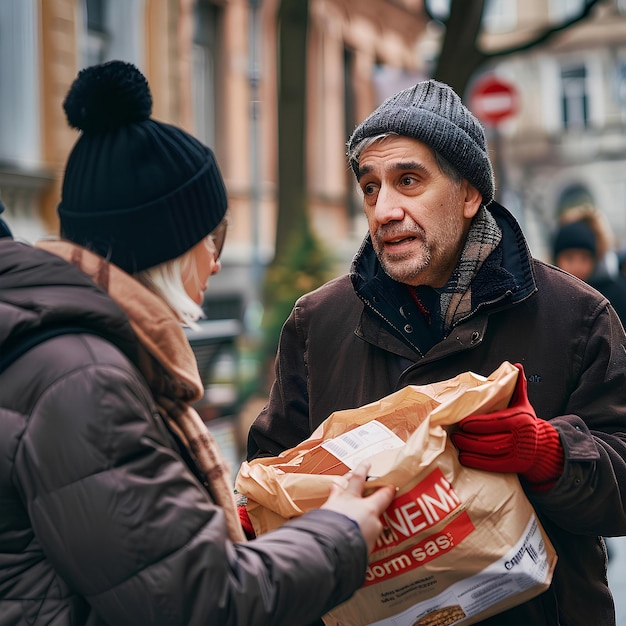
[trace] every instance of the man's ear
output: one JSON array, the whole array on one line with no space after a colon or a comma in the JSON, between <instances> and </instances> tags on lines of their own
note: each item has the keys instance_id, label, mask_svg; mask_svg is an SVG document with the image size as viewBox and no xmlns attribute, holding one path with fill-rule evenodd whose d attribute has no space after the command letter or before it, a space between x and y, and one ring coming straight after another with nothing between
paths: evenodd
<instances>
[{"instance_id":1,"label":"man's ear","mask_svg":"<svg viewBox=\"0 0 626 626\"><path fill-rule=\"evenodd\" d=\"M471 184L466 180L463 182L465 195L463 216L466 218L470 219L475 216L482 203L482 194Z\"/></svg>"}]
</instances>

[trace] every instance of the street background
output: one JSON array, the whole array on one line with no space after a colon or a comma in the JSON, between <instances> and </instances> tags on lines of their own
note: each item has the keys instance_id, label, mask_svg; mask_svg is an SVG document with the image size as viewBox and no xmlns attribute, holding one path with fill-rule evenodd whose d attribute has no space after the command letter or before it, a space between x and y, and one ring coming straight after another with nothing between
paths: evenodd
<instances>
[{"instance_id":1,"label":"street background","mask_svg":"<svg viewBox=\"0 0 626 626\"><path fill-rule=\"evenodd\" d=\"M17 237L29 242L58 233L57 208L65 160L77 137L64 118L62 100L80 68L115 58L133 62L145 73L152 88L154 117L184 127L214 149L228 188L231 220L220 273L212 279L204 306L208 320L190 337L207 391L199 409L235 470L242 459L248 426L263 405L280 327L298 296L346 270L367 229L345 156L345 143L353 128L386 97L425 78L434 77L451 84L485 125L497 179L498 200L516 215L534 256L550 262L551 239L563 210L580 201L596 206L607 218L617 254L626 248L626 0L366 0L0 0L0 195L7 210L4 215ZM609 580L616 599L618 626L626 626L626 539L610 539Z\"/></svg>"}]
</instances>

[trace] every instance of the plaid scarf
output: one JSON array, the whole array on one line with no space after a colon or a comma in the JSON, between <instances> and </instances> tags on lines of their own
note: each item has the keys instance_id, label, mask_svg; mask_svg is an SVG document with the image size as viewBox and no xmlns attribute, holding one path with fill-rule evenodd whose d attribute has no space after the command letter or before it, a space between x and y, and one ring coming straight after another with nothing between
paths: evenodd
<instances>
[{"instance_id":1,"label":"plaid scarf","mask_svg":"<svg viewBox=\"0 0 626 626\"><path fill-rule=\"evenodd\" d=\"M470 227L465 245L458 263L450 278L440 294L440 306L441 314L444 324L444 331L446 336L455 324L471 313L472 307L472 281L487 258L499 244L502 238L502 233L495 219L485 207L481 206Z\"/></svg>"},{"instance_id":2,"label":"plaid scarf","mask_svg":"<svg viewBox=\"0 0 626 626\"><path fill-rule=\"evenodd\" d=\"M204 485L216 504L222 507L230 539L235 542L246 541L235 505L235 498L229 472L218 445L203 421L190 403L202 397L204 391L194 355L179 321L166 303L159 297L122 270L99 256L70 242L60 241L41 241L37 246L72 263L92 278L125 312L140 343L138 351L139 368L149 386L160 414L171 430L185 447L194 463Z\"/></svg>"}]
</instances>

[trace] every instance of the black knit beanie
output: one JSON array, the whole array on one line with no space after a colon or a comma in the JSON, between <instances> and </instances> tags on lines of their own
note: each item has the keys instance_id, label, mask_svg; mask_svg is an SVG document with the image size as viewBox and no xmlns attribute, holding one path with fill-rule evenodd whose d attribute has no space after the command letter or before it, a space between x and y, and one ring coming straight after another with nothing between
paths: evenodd
<instances>
[{"instance_id":1,"label":"black knit beanie","mask_svg":"<svg viewBox=\"0 0 626 626\"><path fill-rule=\"evenodd\" d=\"M224 183L212 151L180 128L151 119L152 99L146 78L134 65L120 61L111 61L81 70L71 87L63 104L69 125L82 131L68 159L62 187L62 199L58 207L62 237L93 250L128 272L133 273L178 257L190 249L217 226L224 217L227 207L227 198Z\"/></svg>"},{"instance_id":2,"label":"black knit beanie","mask_svg":"<svg viewBox=\"0 0 626 626\"><path fill-rule=\"evenodd\" d=\"M587 250L595 257L597 253L595 237L594 232L588 224L582 221L576 221L564 225L560 227L555 236L553 246L553 253L554 259L565 250L576 249Z\"/></svg>"},{"instance_id":3,"label":"black knit beanie","mask_svg":"<svg viewBox=\"0 0 626 626\"><path fill-rule=\"evenodd\" d=\"M487 205L493 200L495 191L494 175L488 152L484 129L475 116L465 107L460 98L448 85L434 80L428 80L419 83L388 98L355 129L348 142L348 157L362 140L382 134L392 133L417 139L435 150L482 194L483 203ZM352 158L350 164L355 174L358 174L358 162Z\"/></svg>"}]
</instances>

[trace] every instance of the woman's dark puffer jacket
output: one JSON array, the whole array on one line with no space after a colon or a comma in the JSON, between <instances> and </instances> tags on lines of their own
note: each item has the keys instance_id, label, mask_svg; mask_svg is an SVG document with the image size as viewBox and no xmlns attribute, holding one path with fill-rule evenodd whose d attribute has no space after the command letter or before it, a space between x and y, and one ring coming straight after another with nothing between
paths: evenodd
<instances>
[{"instance_id":1,"label":"woman's dark puffer jacket","mask_svg":"<svg viewBox=\"0 0 626 626\"><path fill-rule=\"evenodd\" d=\"M348 597L363 583L367 559L366 545L356 523L331 511L315 511L251 542L234 545L228 540L222 510L216 506L180 456L179 449L158 413L148 387L133 362L137 340L123 311L86 274L53 255L4 238L0 243L0 349L46 325L77 323L101 334L65 334L34 347L0 376L0 626L24 624L67 626L104 624L117 625L305 625Z\"/></svg>"}]
</instances>

